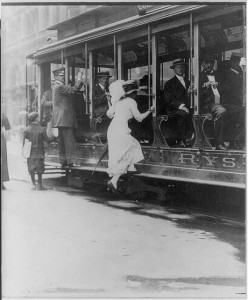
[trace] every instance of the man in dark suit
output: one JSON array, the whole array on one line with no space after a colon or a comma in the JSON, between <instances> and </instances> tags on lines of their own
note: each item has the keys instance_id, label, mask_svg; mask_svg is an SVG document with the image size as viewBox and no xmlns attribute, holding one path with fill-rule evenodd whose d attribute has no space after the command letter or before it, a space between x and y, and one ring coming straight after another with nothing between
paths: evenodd
<instances>
[{"instance_id":1,"label":"man in dark suit","mask_svg":"<svg viewBox=\"0 0 248 300\"><path fill-rule=\"evenodd\" d=\"M78 83L74 86L65 85L65 72L64 68L60 68L60 69L53 71L55 79L55 82L52 90L53 108L53 113L51 123L52 127L58 128L59 136L59 144L58 142L59 149L59 153L60 161L63 167L67 165L69 166L73 166L72 159L72 153L75 142L74 134L72 129L78 127L76 119L71 96L78 91L79 91L83 84L82 79L83 73L79 71L78 78Z\"/></svg>"},{"instance_id":2,"label":"man in dark suit","mask_svg":"<svg viewBox=\"0 0 248 300\"><path fill-rule=\"evenodd\" d=\"M240 68L241 55L242 54L234 52L231 56L230 61L230 69L226 73L225 80L225 84L226 88L222 103L228 112L228 121L227 139L230 143L230 148L237 149L242 148L245 143L245 107L243 103L243 88L243 74L241 66Z\"/></svg>"},{"instance_id":3,"label":"man in dark suit","mask_svg":"<svg viewBox=\"0 0 248 300\"><path fill-rule=\"evenodd\" d=\"M111 103L111 99L109 91L109 78L113 76L110 76L109 72L99 72L97 75L98 79L98 83L95 88L95 103L94 101L95 107L95 117L101 117L105 116L107 111L109 108L109 103Z\"/></svg>"},{"instance_id":4,"label":"man in dark suit","mask_svg":"<svg viewBox=\"0 0 248 300\"><path fill-rule=\"evenodd\" d=\"M223 83L221 75L213 69L215 62L214 57L209 55L205 55L202 59L202 68L203 70L200 74L199 82L200 100L200 108L202 113L212 113L215 123L215 141L217 150L225 150L226 148L224 144L224 130L227 119L227 111L223 105L221 105L223 93L224 93L225 87Z\"/></svg>"},{"instance_id":5,"label":"man in dark suit","mask_svg":"<svg viewBox=\"0 0 248 300\"><path fill-rule=\"evenodd\" d=\"M190 113L190 99L188 91L190 83L185 77L185 63L184 59L180 58L174 60L172 66L169 67L174 70L175 76L166 82L164 86L164 97L166 104L166 108L168 116L172 117L177 119L177 130L178 146L183 147L187 146L186 141L186 137L192 130L192 117Z\"/></svg>"}]
</instances>

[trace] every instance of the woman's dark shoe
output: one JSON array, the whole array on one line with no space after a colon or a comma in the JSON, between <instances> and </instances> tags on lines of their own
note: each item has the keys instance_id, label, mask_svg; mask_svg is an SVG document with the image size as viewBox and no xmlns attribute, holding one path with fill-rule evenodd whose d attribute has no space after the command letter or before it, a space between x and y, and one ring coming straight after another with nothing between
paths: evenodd
<instances>
[{"instance_id":1,"label":"woman's dark shoe","mask_svg":"<svg viewBox=\"0 0 248 300\"><path fill-rule=\"evenodd\" d=\"M128 175L141 174L141 172L137 170L133 171L127 171L127 173Z\"/></svg>"},{"instance_id":2,"label":"woman's dark shoe","mask_svg":"<svg viewBox=\"0 0 248 300\"><path fill-rule=\"evenodd\" d=\"M117 191L117 190L114 186L111 181L108 181L107 184L108 190L110 190L114 193L118 192Z\"/></svg>"},{"instance_id":3,"label":"woman's dark shoe","mask_svg":"<svg viewBox=\"0 0 248 300\"><path fill-rule=\"evenodd\" d=\"M1 189L4 190L6 189L4 185L3 186L3 182L1 185Z\"/></svg>"}]
</instances>

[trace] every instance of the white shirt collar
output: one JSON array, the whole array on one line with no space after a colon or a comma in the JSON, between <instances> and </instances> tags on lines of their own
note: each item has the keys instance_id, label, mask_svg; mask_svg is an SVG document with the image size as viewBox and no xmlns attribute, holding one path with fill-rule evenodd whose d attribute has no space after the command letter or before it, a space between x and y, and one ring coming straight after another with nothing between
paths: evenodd
<instances>
[{"instance_id":1,"label":"white shirt collar","mask_svg":"<svg viewBox=\"0 0 248 300\"><path fill-rule=\"evenodd\" d=\"M100 82L99 85L104 92L105 90L105 88Z\"/></svg>"},{"instance_id":2,"label":"white shirt collar","mask_svg":"<svg viewBox=\"0 0 248 300\"><path fill-rule=\"evenodd\" d=\"M184 79L185 75L181 76L177 75L176 76L180 81L183 80L184 82Z\"/></svg>"},{"instance_id":3,"label":"white shirt collar","mask_svg":"<svg viewBox=\"0 0 248 300\"><path fill-rule=\"evenodd\" d=\"M184 80L184 76L182 76L176 75L176 76L181 83L184 87L185 89L186 87L186 85Z\"/></svg>"}]
</instances>

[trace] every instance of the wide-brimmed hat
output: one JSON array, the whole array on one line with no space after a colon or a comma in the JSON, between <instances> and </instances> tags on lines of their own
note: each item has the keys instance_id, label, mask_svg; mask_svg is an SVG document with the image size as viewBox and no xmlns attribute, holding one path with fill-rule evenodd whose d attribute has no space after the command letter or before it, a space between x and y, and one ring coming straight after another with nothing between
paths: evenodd
<instances>
[{"instance_id":1,"label":"wide-brimmed hat","mask_svg":"<svg viewBox=\"0 0 248 300\"><path fill-rule=\"evenodd\" d=\"M139 88L136 80L128 80L124 82L122 86L124 90L125 94L126 95L131 94L131 93L139 90Z\"/></svg>"},{"instance_id":2,"label":"wide-brimmed hat","mask_svg":"<svg viewBox=\"0 0 248 300\"><path fill-rule=\"evenodd\" d=\"M176 68L175 67L175 66L183 64L186 65L187 64L183 58L179 58L174 60L172 65L169 67L172 69Z\"/></svg>"},{"instance_id":3,"label":"wide-brimmed hat","mask_svg":"<svg viewBox=\"0 0 248 300\"><path fill-rule=\"evenodd\" d=\"M64 76L65 74L65 68L61 67L63 68L59 68L59 69L53 71L54 76Z\"/></svg>"},{"instance_id":4,"label":"wide-brimmed hat","mask_svg":"<svg viewBox=\"0 0 248 300\"><path fill-rule=\"evenodd\" d=\"M242 54L238 52L232 52L230 59L232 61L240 61L242 56Z\"/></svg>"},{"instance_id":5,"label":"wide-brimmed hat","mask_svg":"<svg viewBox=\"0 0 248 300\"><path fill-rule=\"evenodd\" d=\"M104 72L101 72L97 73L97 77L100 77L98 78L103 77L108 77L108 78L112 77L108 71Z\"/></svg>"},{"instance_id":6,"label":"wide-brimmed hat","mask_svg":"<svg viewBox=\"0 0 248 300\"><path fill-rule=\"evenodd\" d=\"M30 114L29 112L28 118L30 122L36 121L34 120L39 116L38 112L31 112Z\"/></svg>"},{"instance_id":7,"label":"wide-brimmed hat","mask_svg":"<svg viewBox=\"0 0 248 300\"><path fill-rule=\"evenodd\" d=\"M215 60L215 56L212 54L204 54L201 56L201 60L202 62L205 61L210 61L214 62Z\"/></svg>"}]
</instances>

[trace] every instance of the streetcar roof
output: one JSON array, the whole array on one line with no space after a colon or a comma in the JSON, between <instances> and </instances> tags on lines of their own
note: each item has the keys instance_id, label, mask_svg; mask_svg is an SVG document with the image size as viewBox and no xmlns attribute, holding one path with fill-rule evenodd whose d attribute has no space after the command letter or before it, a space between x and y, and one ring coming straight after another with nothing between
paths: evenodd
<instances>
[{"instance_id":1,"label":"streetcar roof","mask_svg":"<svg viewBox=\"0 0 248 300\"><path fill-rule=\"evenodd\" d=\"M48 54L52 52L64 49L70 46L72 46L99 38L105 36L119 32L139 26L145 25L149 23L158 21L163 18L168 17L172 17L179 14L184 13L190 12L201 9L209 5L190 5L164 5L158 9L156 9L143 16L136 15L113 23L104 26L98 27L83 33L77 34L72 36L52 43L41 48L33 53L28 55L28 58L32 56L35 58ZM49 27L49 29L55 29L53 27ZM66 21L71 23L71 20Z\"/></svg>"}]
</instances>

